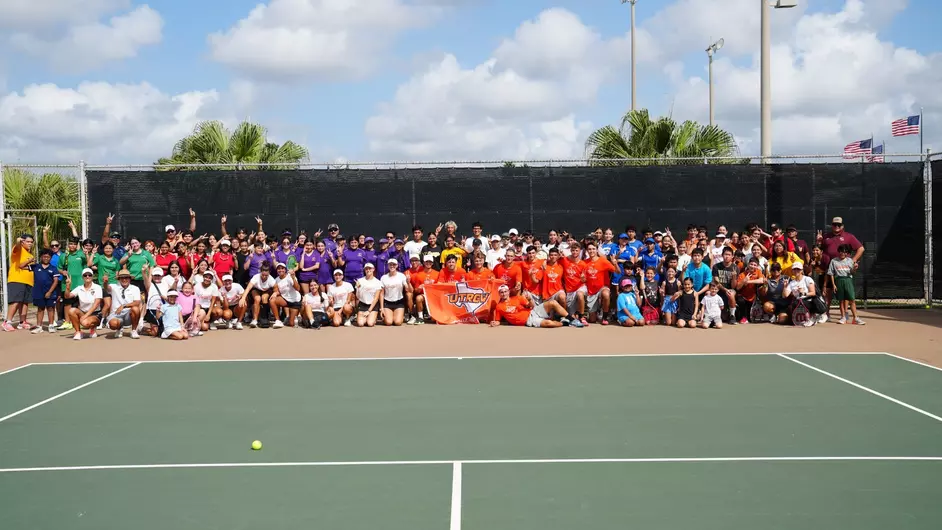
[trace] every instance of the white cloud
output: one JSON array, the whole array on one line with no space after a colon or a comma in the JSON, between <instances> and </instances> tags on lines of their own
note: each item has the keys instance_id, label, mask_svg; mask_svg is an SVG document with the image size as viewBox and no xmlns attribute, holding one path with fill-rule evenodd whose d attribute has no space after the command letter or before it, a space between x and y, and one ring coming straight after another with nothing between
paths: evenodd
<instances>
[{"instance_id":1,"label":"white cloud","mask_svg":"<svg viewBox=\"0 0 942 530\"><path fill-rule=\"evenodd\" d=\"M147 163L169 154L177 140L188 134L199 120L222 118L232 120L220 104L221 96L217 91L194 91L173 95L166 94L148 84L112 84L100 82L84 82L72 89L51 84L31 85L22 90L0 97L0 158L6 162L67 163L82 159L95 163Z\"/></svg>"},{"instance_id":2,"label":"white cloud","mask_svg":"<svg viewBox=\"0 0 942 530\"><path fill-rule=\"evenodd\" d=\"M69 27L66 33L48 37L29 33L15 33L10 37L14 47L35 57L46 58L56 69L68 71L81 71L98 67L107 62L135 57L141 47L161 42L163 21L157 12L145 5L137 8L127 14L113 17L106 23L95 22Z\"/></svg>"},{"instance_id":3,"label":"white cloud","mask_svg":"<svg viewBox=\"0 0 942 530\"><path fill-rule=\"evenodd\" d=\"M613 42L604 40L569 11L557 8L544 11L535 20L524 22L513 37L501 43L490 59L472 68L463 68L454 55L447 55L398 88L393 101L380 105L378 112L367 121L366 131L373 155L398 159L483 159L566 158L582 156L584 141L591 129L591 124L576 117L573 110L595 99L597 91L618 59L613 54Z\"/></svg>"},{"instance_id":4,"label":"white cloud","mask_svg":"<svg viewBox=\"0 0 942 530\"><path fill-rule=\"evenodd\" d=\"M314 78L328 80L359 78L368 74L381 62L398 33L407 28L427 23L440 8L407 4L401 0L271 0L266 4L259 4L246 17L224 32L213 33L208 39L212 58L250 77L268 79Z\"/></svg>"},{"instance_id":5,"label":"white cloud","mask_svg":"<svg viewBox=\"0 0 942 530\"><path fill-rule=\"evenodd\" d=\"M34 29L51 27L63 23L81 23L97 20L101 15L128 8L131 0L3 0L0 4L0 28L14 28L20 30Z\"/></svg>"}]
</instances>

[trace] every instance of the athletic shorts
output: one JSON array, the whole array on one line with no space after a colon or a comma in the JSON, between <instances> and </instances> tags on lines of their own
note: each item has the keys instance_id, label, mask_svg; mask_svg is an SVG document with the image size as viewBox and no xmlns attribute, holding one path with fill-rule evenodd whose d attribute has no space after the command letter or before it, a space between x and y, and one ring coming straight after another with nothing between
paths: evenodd
<instances>
[{"instance_id":1,"label":"athletic shorts","mask_svg":"<svg viewBox=\"0 0 942 530\"><path fill-rule=\"evenodd\" d=\"M45 299L33 299L33 305L38 309L55 308L57 304L58 296L54 294L53 298Z\"/></svg>"},{"instance_id":2,"label":"athletic shorts","mask_svg":"<svg viewBox=\"0 0 942 530\"><path fill-rule=\"evenodd\" d=\"M357 311L361 313L366 313L370 312L370 304L366 304L358 301L357 307ZM373 308L372 312L378 312L379 308L378 304Z\"/></svg>"},{"instance_id":3,"label":"athletic shorts","mask_svg":"<svg viewBox=\"0 0 942 530\"><path fill-rule=\"evenodd\" d=\"M600 290L599 292L593 295L586 295L586 313L591 314L598 313L601 309L601 295L602 291Z\"/></svg>"},{"instance_id":4,"label":"athletic shorts","mask_svg":"<svg viewBox=\"0 0 942 530\"><path fill-rule=\"evenodd\" d=\"M126 309L120 313L116 313L109 315L107 319L106 324L110 324L110 320L117 319L121 320L121 326L129 326L132 324L131 319L130 310Z\"/></svg>"},{"instance_id":5,"label":"athletic shorts","mask_svg":"<svg viewBox=\"0 0 942 530\"><path fill-rule=\"evenodd\" d=\"M8 285L8 295L9 299L8 304L19 303L23 303L28 304L32 299L32 293L33 287L24 283L10 282Z\"/></svg>"},{"instance_id":6,"label":"athletic shorts","mask_svg":"<svg viewBox=\"0 0 942 530\"><path fill-rule=\"evenodd\" d=\"M287 308L292 309L301 309L302 304L300 303L302 302L292 302L288 301L286 306Z\"/></svg>"},{"instance_id":7,"label":"athletic shorts","mask_svg":"<svg viewBox=\"0 0 942 530\"><path fill-rule=\"evenodd\" d=\"M718 324L722 324L721 314L715 315L704 315L703 321L707 327Z\"/></svg>"},{"instance_id":8,"label":"athletic shorts","mask_svg":"<svg viewBox=\"0 0 942 530\"><path fill-rule=\"evenodd\" d=\"M849 277L835 277L836 288L836 297L838 301L854 301L856 298L854 282L853 278Z\"/></svg>"},{"instance_id":9,"label":"athletic shorts","mask_svg":"<svg viewBox=\"0 0 942 530\"><path fill-rule=\"evenodd\" d=\"M138 287L141 292L142 293L146 293L145 285L143 279L139 280L133 279L131 281L131 285Z\"/></svg>"},{"instance_id":10,"label":"athletic shorts","mask_svg":"<svg viewBox=\"0 0 942 530\"><path fill-rule=\"evenodd\" d=\"M538 295L534 293L527 291L523 291L523 295L535 306L542 305L545 301Z\"/></svg>"},{"instance_id":11,"label":"athletic shorts","mask_svg":"<svg viewBox=\"0 0 942 530\"><path fill-rule=\"evenodd\" d=\"M396 301L392 301L384 300L384 305L385 309L393 310L394 311L400 309L405 309L405 299L401 299Z\"/></svg>"},{"instance_id":12,"label":"athletic shorts","mask_svg":"<svg viewBox=\"0 0 942 530\"><path fill-rule=\"evenodd\" d=\"M581 292L586 297L586 289L584 286L576 291L572 292L566 294L567 311L571 314L574 314L579 312L577 297L577 293Z\"/></svg>"},{"instance_id":13,"label":"athletic shorts","mask_svg":"<svg viewBox=\"0 0 942 530\"><path fill-rule=\"evenodd\" d=\"M526 324L527 327L539 328L544 320L549 319L550 317L545 308L541 305L535 305L531 311Z\"/></svg>"}]
</instances>

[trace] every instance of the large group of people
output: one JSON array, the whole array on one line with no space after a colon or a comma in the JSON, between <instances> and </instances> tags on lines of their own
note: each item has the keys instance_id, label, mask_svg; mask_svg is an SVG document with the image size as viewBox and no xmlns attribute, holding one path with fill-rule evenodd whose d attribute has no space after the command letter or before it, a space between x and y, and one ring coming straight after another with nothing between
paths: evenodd
<instances>
[{"instance_id":1,"label":"large group of people","mask_svg":"<svg viewBox=\"0 0 942 530\"><path fill-rule=\"evenodd\" d=\"M398 326L430 323L425 285L493 279L499 281L498 296L489 303L487 323L546 328L599 324L632 327L663 325L684 328L717 328L735 324L766 322L807 326L827 322L833 297L839 301L839 323L865 324L857 314L853 278L865 248L844 226L841 217L833 218L830 232L818 231L813 246L798 238L797 227L748 225L740 232L689 225L684 234L627 225L622 233L602 227L580 237L563 230L550 230L545 236L514 230L487 235L481 223L472 223L470 235L459 235L457 224L449 220L428 232L416 225L408 238L389 231L376 238L362 233L345 237L337 224L330 224L325 232L292 234L289 229L270 236L259 217L253 230L230 231L223 215L219 233L197 235L196 213L191 209L189 226L182 230L166 224L162 240L126 239L112 228L114 217L108 215L100 240L80 239L74 224L64 247L43 226L41 250L32 234L21 234L12 249L8 274L8 310L2 326L5 331L29 330L33 333L72 331L77 341L107 329L120 338L128 328L132 339L143 335L182 340L214 330L250 327ZM29 305L35 306L35 322L28 321Z\"/></svg>"}]
</instances>

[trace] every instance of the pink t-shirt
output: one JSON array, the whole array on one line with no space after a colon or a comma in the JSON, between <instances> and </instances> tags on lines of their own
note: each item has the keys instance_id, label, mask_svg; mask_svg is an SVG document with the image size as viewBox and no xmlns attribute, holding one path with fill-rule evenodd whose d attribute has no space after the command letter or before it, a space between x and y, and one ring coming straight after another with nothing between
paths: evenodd
<instances>
[{"instance_id":1,"label":"pink t-shirt","mask_svg":"<svg viewBox=\"0 0 942 530\"><path fill-rule=\"evenodd\" d=\"M186 316L190 314L194 309L194 304L198 304L198 300L195 294L187 295L181 292L178 295L176 303L182 307L182 314Z\"/></svg>"}]
</instances>

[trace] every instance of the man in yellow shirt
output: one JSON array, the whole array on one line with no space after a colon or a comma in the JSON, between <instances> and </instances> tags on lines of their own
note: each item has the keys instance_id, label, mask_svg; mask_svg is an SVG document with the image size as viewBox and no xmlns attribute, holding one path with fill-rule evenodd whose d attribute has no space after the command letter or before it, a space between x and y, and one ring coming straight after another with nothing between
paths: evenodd
<instances>
[{"instance_id":1,"label":"man in yellow shirt","mask_svg":"<svg viewBox=\"0 0 942 530\"><path fill-rule=\"evenodd\" d=\"M30 326L27 321L27 313L32 294L32 289L34 282L32 267L36 261L31 252L35 241L31 235L25 234L17 238L10 255L10 265L8 275L8 287L9 305L5 320L1 328L5 331L13 331L17 329L29 329ZM19 325L14 327L12 320L19 313Z\"/></svg>"},{"instance_id":2,"label":"man in yellow shirt","mask_svg":"<svg viewBox=\"0 0 942 530\"><path fill-rule=\"evenodd\" d=\"M440 257L441 263L445 265L447 258L451 255L455 255L457 259L457 268L462 268L464 258L468 253L465 249L460 246L456 245L455 235L448 234L445 239L445 247L442 251Z\"/></svg>"}]
</instances>

